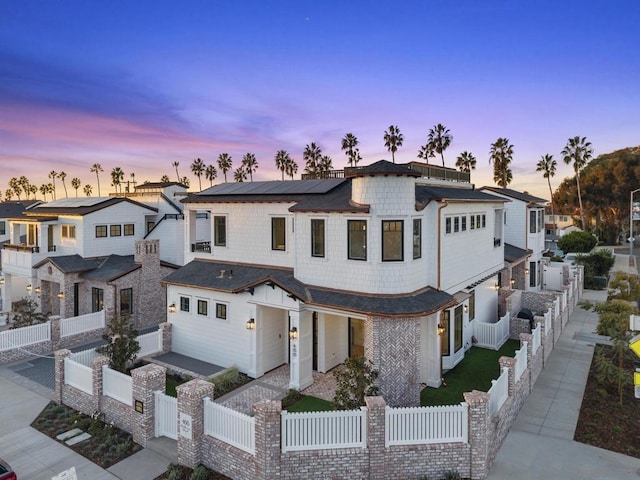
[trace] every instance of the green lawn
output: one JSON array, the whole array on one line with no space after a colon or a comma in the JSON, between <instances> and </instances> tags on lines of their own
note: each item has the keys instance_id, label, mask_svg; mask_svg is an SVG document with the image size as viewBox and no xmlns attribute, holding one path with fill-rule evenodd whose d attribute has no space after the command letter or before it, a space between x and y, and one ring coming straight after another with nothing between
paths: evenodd
<instances>
[{"instance_id":1,"label":"green lawn","mask_svg":"<svg viewBox=\"0 0 640 480\"><path fill-rule=\"evenodd\" d=\"M333 403L326 400L311 396L302 396L302 398L286 408L287 412L309 412L326 411L333 410Z\"/></svg>"},{"instance_id":2,"label":"green lawn","mask_svg":"<svg viewBox=\"0 0 640 480\"><path fill-rule=\"evenodd\" d=\"M500 370L498 360L502 356L513 357L521 342L514 340L508 340L499 351L476 347L472 347L466 354L462 362L444 375L446 385L439 388L425 387L421 393L421 406L431 406L457 404L464 401L463 393L477 390L486 392L491 388L491 380L498 378Z\"/></svg>"}]
</instances>

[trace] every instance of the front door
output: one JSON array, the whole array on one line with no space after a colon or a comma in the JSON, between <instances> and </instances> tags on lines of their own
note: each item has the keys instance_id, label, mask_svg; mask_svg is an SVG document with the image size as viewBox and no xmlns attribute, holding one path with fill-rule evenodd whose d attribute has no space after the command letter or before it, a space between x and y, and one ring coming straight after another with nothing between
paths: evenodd
<instances>
[{"instance_id":1,"label":"front door","mask_svg":"<svg viewBox=\"0 0 640 480\"><path fill-rule=\"evenodd\" d=\"M349 327L349 357L353 358L364 357L364 320L352 318L348 317Z\"/></svg>"},{"instance_id":2,"label":"front door","mask_svg":"<svg viewBox=\"0 0 640 480\"><path fill-rule=\"evenodd\" d=\"M313 344L312 346L313 350L312 355L313 353L312 362L312 369L317 372L318 366L318 316L317 312L313 312L312 318L313 340Z\"/></svg>"}]
</instances>

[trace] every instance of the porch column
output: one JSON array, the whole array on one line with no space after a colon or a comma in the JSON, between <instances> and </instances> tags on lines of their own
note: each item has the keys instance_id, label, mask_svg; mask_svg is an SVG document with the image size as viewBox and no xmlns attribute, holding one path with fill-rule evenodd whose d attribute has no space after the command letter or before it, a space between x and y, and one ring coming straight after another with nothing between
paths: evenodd
<instances>
[{"instance_id":1,"label":"porch column","mask_svg":"<svg viewBox=\"0 0 640 480\"><path fill-rule=\"evenodd\" d=\"M247 332L248 342L248 367L247 372L250 377L255 378L264 374L264 372L260 372L258 376L258 329L262 327L262 322L258 323L257 308L255 304L248 304L249 310L247 323L245 324ZM251 320L253 320L253 324L250 324Z\"/></svg>"},{"instance_id":2,"label":"porch column","mask_svg":"<svg viewBox=\"0 0 640 480\"><path fill-rule=\"evenodd\" d=\"M290 352L290 389L303 390L313 383L312 371L313 361L313 351L312 312L289 311L290 327L291 331L295 328L296 333L295 338L289 338Z\"/></svg>"}]
</instances>

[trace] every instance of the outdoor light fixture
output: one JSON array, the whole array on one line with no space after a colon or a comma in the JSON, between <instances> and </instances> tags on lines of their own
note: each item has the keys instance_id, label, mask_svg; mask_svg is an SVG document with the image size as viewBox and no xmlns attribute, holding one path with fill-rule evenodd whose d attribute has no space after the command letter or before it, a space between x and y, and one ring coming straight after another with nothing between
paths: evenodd
<instances>
[{"instance_id":1,"label":"outdoor light fixture","mask_svg":"<svg viewBox=\"0 0 640 480\"><path fill-rule=\"evenodd\" d=\"M439 323L437 326L437 332L439 336L443 335L444 334L446 330L444 326L443 325Z\"/></svg>"},{"instance_id":2,"label":"outdoor light fixture","mask_svg":"<svg viewBox=\"0 0 640 480\"><path fill-rule=\"evenodd\" d=\"M498 283L496 282L494 287L496 291L498 291L500 287Z\"/></svg>"},{"instance_id":3,"label":"outdoor light fixture","mask_svg":"<svg viewBox=\"0 0 640 480\"><path fill-rule=\"evenodd\" d=\"M41 288L40 286L36 286L34 290L36 294L40 294L41 292Z\"/></svg>"},{"instance_id":4,"label":"outdoor light fixture","mask_svg":"<svg viewBox=\"0 0 640 480\"><path fill-rule=\"evenodd\" d=\"M510 281L512 288L515 284L516 283L514 278L513 277Z\"/></svg>"},{"instance_id":5,"label":"outdoor light fixture","mask_svg":"<svg viewBox=\"0 0 640 480\"><path fill-rule=\"evenodd\" d=\"M175 313L176 311L176 306L175 302L171 304L170 304L168 308L168 312L171 313Z\"/></svg>"},{"instance_id":6,"label":"outdoor light fixture","mask_svg":"<svg viewBox=\"0 0 640 480\"><path fill-rule=\"evenodd\" d=\"M4 284L5 282L5 281L4 277L0 277L0 285Z\"/></svg>"},{"instance_id":7,"label":"outdoor light fixture","mask_svg":"<svg viewBox=\"0 0 640 480\"><path fill-rule=\"evenodd\" d=\"M469 304L464 304L464 313L468 313L469 308L468 305Z\"/></svg>"},{"instance_id":8,"label":"outdoor light fixture","mask_svg":"<svg viewBox=\"0 0 640 480\"><path fill-rule=\"evenodd\" d=\"M26 286L26 290L29 292L33 291L32 290L32 285L30 284Z\"/></svg>"},{"instance_id":9,"label":"outdoor light fixture","mask_svg":"<svg viewBox=\"0 0 640 480\"><path fill-rule=\"evenodd\" d=\"M292 327L289 331L289 338L292 340L294 340L298 338L298 332L297 327Z\"/></svg>"},{"instance_id":10,"label":"outdoor light fixture","mask_svg":"<svg viewBox=\"0 0 640 480\"><path fill-rule=\"evenodd\" d=\"M529 269L525 269L525 275L528 275L529 273Z\"/></svg>"},{"instance_id":11,"label":"outdoor light fixture","mask_svg":"<svg viewBox=\"0 0 640 480\"><path fill-rule=\"evenodd\" d=\"M57 294L58 298L60 298L61 299L65 297L65 295L63 291L61 291Z\"/></svg>"},{"instance_id":12,"label":"outdoor light fixture","mask_svg":"<svg viewBox=\"0 0 640 480\"><path fill-rule=\"evenodd\" d=\"M246 323L246 329L249 330L254 330L256 327L255 319L254 318L250 318Z\"/></svg>"}]
</instances>

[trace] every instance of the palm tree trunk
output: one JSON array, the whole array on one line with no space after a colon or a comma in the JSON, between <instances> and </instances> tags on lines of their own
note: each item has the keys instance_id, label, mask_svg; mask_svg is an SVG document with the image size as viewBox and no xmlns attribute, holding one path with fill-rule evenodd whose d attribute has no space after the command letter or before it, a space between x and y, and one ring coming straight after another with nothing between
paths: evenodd
<instances>
[{"instance_id":1,"label":"palm tree trunk","mask_svg":"<svg viewBox=\"0 0 640 480\"><path fill-rule=\"evenodd\" d=\"M550 193L551 205L553 224L553 226L554 230L556 236L557 234L557 225L555 217L553 200L552 195L552 191L550 183L550 177L546 177L548 178L548 184Z\"/></svg>"},{"instance_id":2,"label":"palm tree trunk","mask_svg":"<svg viewBox=\"0 0 640 480\"><path fill-rule=\"evenodd\" d=\"M582 229L585 230L585 220L584 216L583 205L581 196L581 192L579 178L579 172L576 171L577 190L579 202L580 213L582 225Z\"/></svg>"},{"instance_id":3,"label":"palm tree trunk","mask_svg":"<svg viewBox=\"0 0 640 480\"><path fill-rule=\"evenodd\" d=\"M442 166L445 167L445 163L444 159L443 152L441 152Z\"/></svg>"}]
</instances>

